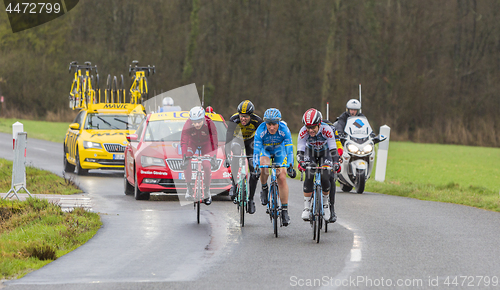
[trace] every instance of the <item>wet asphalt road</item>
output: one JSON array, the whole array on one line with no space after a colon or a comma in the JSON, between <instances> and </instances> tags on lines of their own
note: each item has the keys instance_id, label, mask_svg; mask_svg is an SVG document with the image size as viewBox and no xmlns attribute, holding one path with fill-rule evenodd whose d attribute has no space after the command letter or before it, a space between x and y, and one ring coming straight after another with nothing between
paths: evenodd
<instances>
[{"instance_id":1,"label":"wet asphalt road","mask_svg":"<svg viewBox=\"0 0 500 290\"><path fill-rule=\"evenodd\" d=\"M119 171L91 171L89 176L79 177L72 174L91 201L93 210L100 213L103 225L94 238L81 247L23 278L4 282L2 286L8 289L256 289L313 288L357 289L376 288L398 289L487 288L486 279L492 287L496 278L498 288L500 284L500 250L498 246L500 217L498 213L457 205L416 200L373 193L358 194L350 193L337 193L337 213L340 221L329 227L329 233L323 233L319 245L314 242L309 224L299 220L302 208L301 185L299 181L289 180L291 191L289 204L292 223L288 228L280 228L280 238L273 237L272 226L262 206L258 205L255 215L247 215L245 227L240 229L236 207L224 197L216 199L213 204L202 208L202 221L198 225L192 204L182 206L179 201L161 196L149 201L137 201L123 194L123 173ZM62 175L62 144L32 139L28 139L27 161L36 166ZM12 135L0 133L0 158L12 159Z\"/></svg>"}]
</instances>

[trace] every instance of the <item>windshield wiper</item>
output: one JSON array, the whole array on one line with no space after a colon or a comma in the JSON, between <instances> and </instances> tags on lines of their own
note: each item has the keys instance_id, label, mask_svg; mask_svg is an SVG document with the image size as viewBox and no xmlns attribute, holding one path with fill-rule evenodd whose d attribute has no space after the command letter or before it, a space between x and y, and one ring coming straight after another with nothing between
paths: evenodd
<instances>
[{"instance_id":1,"label":"windshield wiper","mask_svg":"<svg viewBox=\"0 0 500 290\"><path fill-rule=\"evenodd\" d=\"M96 117L106 124L111 127L113 127L117 129L121 129L113 125L101 117L100 116L96 116Z\"/></svg>"}]
</instances>

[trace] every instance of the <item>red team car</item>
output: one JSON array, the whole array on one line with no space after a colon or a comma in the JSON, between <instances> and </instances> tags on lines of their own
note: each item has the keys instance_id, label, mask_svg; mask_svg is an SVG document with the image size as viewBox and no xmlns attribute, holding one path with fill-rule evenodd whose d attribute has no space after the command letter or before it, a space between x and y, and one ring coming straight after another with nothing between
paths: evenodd
<instances>
[{"instance_id":1,"label":"red team car","mask_svg":"<svg viewBox=\"0 0 500 290\"><path fill-rule=\"evenodd\" d=\"M135 134L127 136L129 143L125 151L125 175L124 180L125 194L134 194L136 200L149 199L151 192L177 193L177 191L186 192L186 187L180 143L183 125L189 117L189 111L154 113L148 115L138 128ZM224 158L223 149L227 127L222 116L218 114L206 113L216 125L218 138L217 162L216 166L212 167L211 188L212 195L229 190L231 183L230 171L224 166Z\"/></svg>"}]
</instances>

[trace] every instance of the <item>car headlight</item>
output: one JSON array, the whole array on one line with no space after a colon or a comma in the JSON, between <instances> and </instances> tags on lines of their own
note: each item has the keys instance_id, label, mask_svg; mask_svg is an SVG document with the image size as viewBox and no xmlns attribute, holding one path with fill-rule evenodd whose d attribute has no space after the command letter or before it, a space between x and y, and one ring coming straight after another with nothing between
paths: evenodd
<instances>
[{"instance_id":1,"label":"car headlight","mask_svg":"<svg viewBox=\"0 0 500 290\"><path fill-rule=\"evenodd\" d=\"M90 141L83 141L83 145L85 149L102 149L102 147L100 143L98 143Z\"/></svg>"},{"instance_id":2,"label":"car headlight","mask_svg":"<svg viewBox=\"0 0 500 290\"><path fill-rule=\"evenodd\" d=\"M372 152L373 148L374 147L370 144L366 144L368 145L364 146L363 150L365 154L368 153Z\"/></svg>"},{"instance_id":3,"label":"car headlight","mask_svg":"<svg viewBox=\"0 0 500 290\"><path fill-rule=\"evenodd\" d=\"M357 153L359 150L357 146L353 144L348 144L347 148L349 152L353 153Z\"/></svg>"},{"instance_id":4,"label":"car headlight","mask_svg":"<svg viewBox=\"0 0 500 290\"><path fill-rule=\"evenodd\" d=\"M165 167L166 167L164 160L160 158L151 157L147 156L141 156L141 163L142 167L154 166Z\"/></svg>"}]
</instances>

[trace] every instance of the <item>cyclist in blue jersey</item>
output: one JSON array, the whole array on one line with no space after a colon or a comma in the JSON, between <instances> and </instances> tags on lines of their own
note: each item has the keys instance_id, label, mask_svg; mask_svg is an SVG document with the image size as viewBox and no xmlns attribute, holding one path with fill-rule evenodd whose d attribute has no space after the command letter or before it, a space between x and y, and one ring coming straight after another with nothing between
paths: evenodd
<instances>
[{"instance_id":1,"label":"cyclist in blue jersey","mask_svg":"<svg viewBox=\"0 0 500 290\"><path fill-rule=\"evenodd\" d=\"M255 134L254 141L254 147L253 158L255 174L260 177L262 187L261 198L262 205L268 205L268 187L267 182L269 175L269 170L260 170L259 165L271 165L271 157L273 160L274 164L279 164L287 167L277 169L277 178L282 206L282 219L284 227L290 225L290 219L288 213L288 197L289 189L286 180L286 172L290 177L295 178L296 173L293 167L294 163L293 145L290 131L286 124L281 119L281 114L279 110L275 108L271 108L265 111L263 118L264 123L260 124Z\"/></svg>"}]
</instances>

